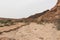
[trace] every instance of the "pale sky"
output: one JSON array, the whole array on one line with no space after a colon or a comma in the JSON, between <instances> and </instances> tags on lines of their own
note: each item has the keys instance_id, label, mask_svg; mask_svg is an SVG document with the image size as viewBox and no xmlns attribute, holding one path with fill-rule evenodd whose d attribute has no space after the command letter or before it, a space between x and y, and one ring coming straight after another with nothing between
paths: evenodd
<instances>
[{"instance_id":1,"label":"pale sky","mask_svg":"<svg viewBox=\"0 0 60 40\"><path fill-rule=\"evenodd\" d=\"M57 2L57 0L0 0L0 17L9 18L26 18L27 17L35 14L38 13L45 11L45 10L53 8L56 4Z\"/></svg>"}]
</instances>

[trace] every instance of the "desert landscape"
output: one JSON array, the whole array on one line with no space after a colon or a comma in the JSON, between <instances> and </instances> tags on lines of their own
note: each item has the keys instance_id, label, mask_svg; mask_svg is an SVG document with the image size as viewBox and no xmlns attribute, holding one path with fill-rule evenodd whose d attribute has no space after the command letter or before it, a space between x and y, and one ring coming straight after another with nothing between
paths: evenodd
<instances>
[{"instance_id":1,"label":"desert landscape","mask_svg":"<svg viewBox=\"0 0 60 40\"><path fill-rule=\"evenodd\" d=\"M0 40L60 40L60 0L58 0L57 4L55 5L56 6L51 9L52 10L47 10L41 13L36 14L28 17L29 18L16 19L4 18L0 18Z\"/></svg>"}]
</instances>

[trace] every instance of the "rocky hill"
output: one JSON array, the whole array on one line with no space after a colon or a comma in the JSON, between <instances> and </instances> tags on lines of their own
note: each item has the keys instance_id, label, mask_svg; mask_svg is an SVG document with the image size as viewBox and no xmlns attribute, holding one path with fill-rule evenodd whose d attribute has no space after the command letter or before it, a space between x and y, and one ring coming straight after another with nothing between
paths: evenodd
<instances>
[{"instance_id":1,"label":"rocky hill","mask_svg":"<svg viewBox=\"0 0 60 40\"><path fill-rule=\"evenodd\" d=\"M60 40L60 0L57 1L59 2L55 5L56 6L51 9L52 10L47 10L41 13L38 13L34 15L31 15L31 16L27 18L17 19L4 18L0 18L0 40Z\"/></svg>"}]
</instances>

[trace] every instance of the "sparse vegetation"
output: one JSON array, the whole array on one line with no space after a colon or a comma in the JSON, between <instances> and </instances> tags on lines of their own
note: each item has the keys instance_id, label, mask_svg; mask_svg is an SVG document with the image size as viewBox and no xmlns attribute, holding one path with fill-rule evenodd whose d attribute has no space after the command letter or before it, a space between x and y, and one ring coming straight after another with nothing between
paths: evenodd
<instances>
[{"instance_id":1,"label":"sparse vegetation","mask_svg":"<svg viewBox=\"0 0 60 40\"><path fill-rule=\"evenodd\" d=\"M0 20L0 27L9 26L14 24L15 23L11 20ZM2 26L2 24L3 24L3 25Z\"/></svg>"},{"instance_id":2,"label":"sparse vegetation","mask_svg":"<svg viewBox=\"0 0 60 40\"><path fill-rule=\"evenodd\" d=\"M16 22L23 22L23 20L16 20Z\"/></svg>"}]
</instances>

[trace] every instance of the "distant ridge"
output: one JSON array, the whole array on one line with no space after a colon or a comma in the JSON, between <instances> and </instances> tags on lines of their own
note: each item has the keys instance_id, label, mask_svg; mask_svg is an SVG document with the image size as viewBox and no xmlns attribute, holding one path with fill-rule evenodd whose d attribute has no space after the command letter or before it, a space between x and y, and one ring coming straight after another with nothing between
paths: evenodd
<instances>
[{"instance_id":1,"label":"distant ridge","mask_svg":"<svg viewBox=\"0 0 60 40\"><path fill-rule=\"evenodd\" d=\"M9 18L0 18L0 20L9 20L7 19L14 20L18 20L31 21L38 21L39 22L43 20L44 21L53 21L59 19L60 19L60 0L58 0L58 2L55 7L50 10L47 10L41 13L37 13L37 14L29 16L28 18L17 19Z\"/></svg>"}]
</instances>

